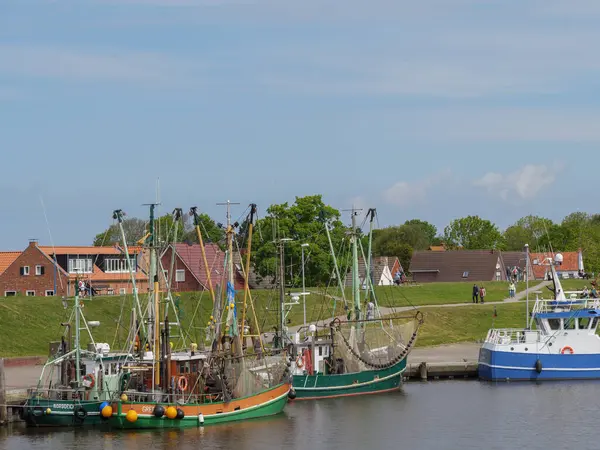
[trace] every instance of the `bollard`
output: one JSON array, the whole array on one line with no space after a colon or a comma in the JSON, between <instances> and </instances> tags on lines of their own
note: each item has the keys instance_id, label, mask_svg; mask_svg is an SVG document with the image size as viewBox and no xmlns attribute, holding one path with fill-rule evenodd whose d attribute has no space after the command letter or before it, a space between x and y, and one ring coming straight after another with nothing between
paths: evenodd
<instances>
[{"instance_id":1,"label":"bollard","mask_svg":"<svg viewBox=\"0 0 600 450\"><path fill-rule=\"evenodd\" d=\"M427 363L426 362L422 362L420 365L420 376L421 380L425 380L426 381L428 377L427 367Z\"/></svg>"},{"instance_id":2,"label":"bollard","mask_svg":"<svg viewBox=\"0 0 600 450\"><path fill-rule=\"evenodd\" d=\"M4 359L0 358L0 424L4 424L8 423L7 408L6 389L5 380L6 380L5 376L4 365Z\"/></svg>"}]
</instances>

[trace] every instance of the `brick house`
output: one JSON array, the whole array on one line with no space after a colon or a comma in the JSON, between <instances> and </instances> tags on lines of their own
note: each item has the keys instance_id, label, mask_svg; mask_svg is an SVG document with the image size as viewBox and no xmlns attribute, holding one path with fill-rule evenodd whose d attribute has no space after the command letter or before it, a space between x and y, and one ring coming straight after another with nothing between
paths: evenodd
<instances>
[{"instance_id":1,"label":"brick house","mask_svg":"<svg viewBox=\"0 0 600 450\"><path fill-rule=\"evenodd\" d=\"M34 296L74 295L77 283L82 280L96 295L110 295L132 293L133 289L123 250L118 247L71 246L61 247L39 246L36 241L31 241L26 249L18 254L8 266L0 274L0 295L9 296L19 295ZM142 292L148 288L147 275L138 269L138 260L139 248L130 248L130 255L135 273L137 292ZM6 257L6 252L2 259Z\"/></svg>"},{"instance_id":2,"label":"brick house","mask_svg":"<svg viewBox=\"0 0 600 450\"><path fill-rule=\"evenodd\" d=\"M584 271L582 251L580 250L577 252L556 252L562 254L563 258L563 261L561 265L556 267L557 275L563 278L580 278L579 270ZM534 278L538 280L547 280L550 273L550 270L548 266L544 264L544 259L550 257L554 258L554 253L549 252L547 253L530 253L531 265Z\"/></svg>"},{"instance_id":3,"label":"brick house","mask_svg":"<svg viewBox=\"0 0 600 450\"><path fill-rule=\"evenodd\" d=\"M207 273L203 263L202 250L200 244L176 243L168 246L160 256L161 267L165 276L161 280L161 288L166 289L165 280L169 279L169 271L171 267L172 252L175 251L175 258L173 266L173 273L170 278L172 285L170 290L180 292L201 291L209 289ZM223 283L224 272L225 254L216 244L206 243L205 248L206 259L210 270L211 283L214 289L217 284ZM240 290L244 288L244 280L241 274L241 268L234 257L234 265L235 289Z\"/></svg>"}]
</instances>

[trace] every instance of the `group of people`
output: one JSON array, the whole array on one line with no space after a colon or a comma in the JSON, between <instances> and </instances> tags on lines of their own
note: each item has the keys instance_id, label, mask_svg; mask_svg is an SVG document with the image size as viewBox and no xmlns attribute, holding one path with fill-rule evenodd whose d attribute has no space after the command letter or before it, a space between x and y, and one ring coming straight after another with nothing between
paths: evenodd
<instances>
[{"instance_id":1,"label":"group of people","mask_svg":"<svg viewBox=\"0 0 600 450\"><path fill-rule=\"evenodd\" d=\"M472 299L473 303L484 303L486 294L486 289L483 285L481 286L476 285L478 284L474 284L473 287L473 294Z\"/></svg>"},{"instance_id":2,"label":"group of people","mask_svg":"<svg viewBox=\"0 0 600 450\"><path fill-rule=\"evenodd\" d=\"M588 290L587 286L584 286L581 296L583 298L599 298L598 293L594 284L592 284L592 289Z\"/></svg>"}]
</instances>

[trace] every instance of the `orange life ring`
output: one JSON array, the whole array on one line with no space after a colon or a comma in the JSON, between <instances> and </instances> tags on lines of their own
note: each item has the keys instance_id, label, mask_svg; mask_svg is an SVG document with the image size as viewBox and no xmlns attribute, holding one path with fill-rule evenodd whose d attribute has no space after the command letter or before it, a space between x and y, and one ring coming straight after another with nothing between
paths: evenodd
<instances>
[{"instance_id":1,"label":"orange life ring","mask_svg":"<svg viewBox=\"0 0 600 450\"><path fill-rule=\"evenodd\" d=\"M303 361L303 357L302 356L298 356L296 359L296 365L298 368L302 368L304 365Z\"/></svg>"},{"instance_id":2,"label":"orange life ring","mask_svg":"<svg viewBox=\"0 0 600 450\"><path fill-rule=\"evenodd\" d=\"M188 382L186 377L182 376L178 378L178 386L181 391L186 391L188 386Z\"/></svg>"},{"instance_id":3,"label":"orange life ring","mask_svg":"<svg viewBox=\"0 0 600 450\"><path fill-rule=\"evenodd\" d=\"M569 346L566 346L561 349L561 354L564 354L567 350L571 353L569 354L574 354L574 352L573 348Z\"/></svg>"},{"instance_id":4,"label":"orange life ring","mask_svg":"<svg viewBox=\"0 0 600 450\"><path fill-rule=\"evenodd\" d=\"M89 384L88 389L92 389L95 385L95 379L94 375L90 373L91 374L86 374L82 379L88 381Z\"/></svg>"}]
</instances>

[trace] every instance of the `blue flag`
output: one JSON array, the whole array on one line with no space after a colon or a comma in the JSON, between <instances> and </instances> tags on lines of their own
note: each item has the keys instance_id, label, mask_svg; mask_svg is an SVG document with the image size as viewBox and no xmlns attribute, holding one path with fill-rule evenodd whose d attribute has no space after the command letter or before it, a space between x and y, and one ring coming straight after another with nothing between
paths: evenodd
<instances>
[{"instance_id":1,"label":"blue flag","mask_svg":"<svg viewBox=\"0 0 600 450\"><path fill-rule=\"evenodd\" d=\"M230 281L227 284L227 313L227 324L229 327L229 332L230 336L238 336L237 315L237 308L235 302L235 290L233 285Z\"/></svg>"}]
</instances>

